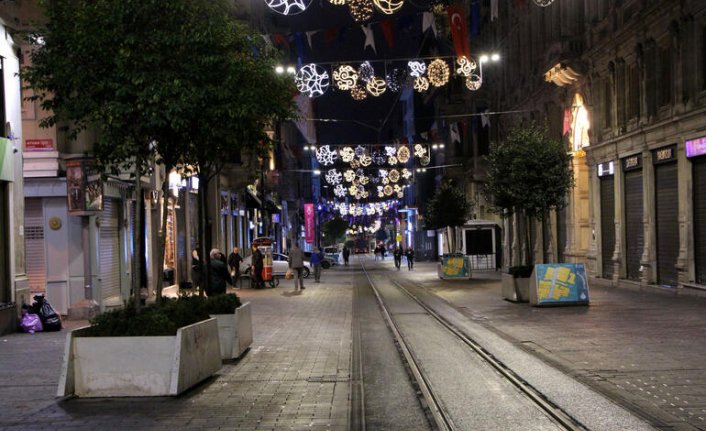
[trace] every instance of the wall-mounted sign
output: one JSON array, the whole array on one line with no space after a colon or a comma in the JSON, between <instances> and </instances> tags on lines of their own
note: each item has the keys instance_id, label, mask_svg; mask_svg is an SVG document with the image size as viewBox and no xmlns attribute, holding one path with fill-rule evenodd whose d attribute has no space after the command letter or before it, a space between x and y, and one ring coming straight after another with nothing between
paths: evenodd
<instances>
[{"instance_id":1,"label":"wall-mounted sign","mask_svg":"<svg viewBox=\"0 0 706 431\"><path fill-rule=\"evenodd\" d=\"M641 168L641 156L639 155L635 155L624 158L622 161L623 163L623 167L624 171L628 171L637 169Z\"/></svg>"},{"instance_id":2,"label":"wall-mounted sign","mask_svg":"<svg viewBox=\"0 0 706 431\"><path fill-rule=\"evenodd\" d=\"M671 162L676 160L676 145L672 145L670 146L654 150L653 151L653 160L654 164L664 163Z\"/></svg>"},{"instance_id":3,"label":"wall-mounted sign","mask_svg":"<svg viewBox=\"0 0 706 431\"><path fill-rule=\"evenodd\" d=\"M546 305L588 305L589 301L588 286L588 281L584 264L579 263L575 264L571 263L561 263L557 264L536 264L530 282L530 304L539 306Z\"/></svg>"},{"instance_id":4,"label":"wall-mounted sign","mask_svg":"<svg viewBox=\"0 0 706 431\"><path fill-rule=\"evenodd\" d=\"M54 151L53 140L51 139L26 139L25 144L24 151L29 152L50 151Z\"/></svg>"},{"instance_id":5,"label":"wall-mounted sign","mask_svg":"<svg viewBox=\"0 0 706 431\"><path fill-rule=\"evenodd\" d=\"M693 157L702 155L706 154L706 137L703 137L695 139L685 141L686 153L686 157Z\"/></svg>"},{"instance_id":6,"label":"wall-mounted sign","mask_svg":"<svg viewBox=\"0 0 706 431\"><path fill-rule=\"evenodd\" d=\"M66 161L67 192L68 200L68 211L70 215L92 215L103 210L102 198L103 196L103 187L100 175L95 167L95 163L93 159L80 158L76 159L71 159Z\"/></svg>"},{"instance_id":7,"label":"wall-mounted sign","mask_svg":"<svg viewBox=\"0 0 706 431\"><path fill-rule=\"evenodd\" d=\"M12 142L8 139L4 138L0 138L0 180L5 181L14 181L13 168L13 163L12 156L13 152L12 147Z\"/></svg>"},{"instance_id":8,"label":"wall-mounted sign","mask_svg":"<svg viewBox=\"0 0 706 431\"><path fill-rule=\"evenodd\" d=\"M597 172L599 177L611 175L615 174L614 173L614 163L615 162L611 161L610 162L606 162L602 163L597 166Z\"/></svg>"},{"instance_id":9,"label":"wall-mounted sign","mask_svg":"<svg viewBox=\"0 0 706 431\"><path fill-rule=\"evenodd\" d=\"M314 207L313 203L305 203L304 206L305 235L305 240L307 243L314 244Z\"/></svg>"}]
</instances>

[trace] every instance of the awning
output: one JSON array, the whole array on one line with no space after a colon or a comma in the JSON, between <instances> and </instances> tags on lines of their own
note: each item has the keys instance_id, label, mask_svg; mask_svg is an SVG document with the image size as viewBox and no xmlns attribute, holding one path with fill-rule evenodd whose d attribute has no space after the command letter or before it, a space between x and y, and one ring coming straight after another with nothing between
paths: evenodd
<instances>
[{"instance_id":1,"label":"awning","mask_svg":"<svg viewBox=\"0 0 706 431\"><path fill-rule=\"evenodd\" d=\"M262 203L260 199L248 188L246 188L247 192L246 193L245 202L246 208L253 209L251 208L255 208L259 209L262 208Z\"/></svg>"}]
</instances>

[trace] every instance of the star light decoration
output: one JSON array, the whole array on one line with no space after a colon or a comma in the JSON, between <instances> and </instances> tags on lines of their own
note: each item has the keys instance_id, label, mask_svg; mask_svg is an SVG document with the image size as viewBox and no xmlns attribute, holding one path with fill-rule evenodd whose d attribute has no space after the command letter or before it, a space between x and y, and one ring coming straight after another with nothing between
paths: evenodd
<instances>
[{"instance_id":1,"label":"star light decoration","mask_svg":"<svg viewBox=\"0 0 706 431\"><path fill-rule=\"evenodd\" d=\"M311 3L311 0L265 0L268 7L274 11L283 15L296 15L303 12L308 8Z\"/></svg>"},{"instance_id":2,"label":"star light decoration","mask_svg":"<svg viewBox=\"0 0 706 431\"><path fill-rule=\"evenodd\" d=\"M386 90L386 81L381 78L373 77L367 82L366 87L367 91L374 97L377 97L383 94Z\"/></svg>"},{"instance_id":3,"label":"star light decoration","mask_svg":"<svg viewBox=\"0 0 706 431\"><path fill-rule=\"evenodd\" d=\"M304 66L298 71L295 77L295 80L297 88L300 92L312 98L323 95L329 86L329 76L327 71L314 63L312 63Z\"/></svg>"},{"instance_id":4,"label":"star light decoration","mask_svg":"<svg viewBox=\"0 0 706 431\"><path fill-rule=\"evenodd\" d=\"M430 84L436 87L440 87L446 84L448 81L450 73L450 69L448 65L444 60L440 59L436 59L430 63L427 69L427 73L428 79Z\"/></svg>"},{"instance_id":5,"label":"star light decoration","mask_svg":"<svg viewBox=\"0 0 706 431\"><path fill-rule=\"evenodd\" d=\"M351 90L355 87L359 77L357 72L352 66L348 65L342 65L334 70L333 75L334 83L338 89L347 91Z\"/></svg>"},{"instance_id":6,"label":"star light decoration","mask_svg":"<svg viewBox=\"0 0 706 431\"><path fill-rule=\"evenodd\" d=\"M363 22L367 21L371 19L373 15L374 9L372 0L349 0L348 2L349 12L356 22Z\"/></svg>"},{"instance_id":7,"label":"star light decoration","mask_svg":"<svg viewBox=\"0 0 706 431\"><path fill-rule=\"evenodd\" d=\"M391 15L398 11L404 4L404 0L373 0L375 7L382 13L387 15Z\"/></svg>"},{"instance_id":8,"label":"star light decoration","mask_svg":"<svg viewBox=\"0 0 706 431\"><path fill-rule=\"evenodd\" d=\"M316 154L317 161L324 166L333 165L338 156L336 151L331 149L329 145L323 145L317 149Z\"/></svg>"}]
</instances>

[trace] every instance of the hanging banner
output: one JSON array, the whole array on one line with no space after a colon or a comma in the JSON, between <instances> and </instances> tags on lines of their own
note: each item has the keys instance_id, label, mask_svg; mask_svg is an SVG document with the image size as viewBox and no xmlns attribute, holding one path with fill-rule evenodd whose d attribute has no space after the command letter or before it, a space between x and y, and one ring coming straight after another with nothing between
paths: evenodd
<instances>
[{"instance_id":1,"label":"hanging banner","mask_svg":"<svg viewBox=\"0 0 706 431\"><path fill-rule=\"evenodd\" d=\"M314 229L315 231L314 223L315 225L314 216L314 205L311 203L304 204L305 240L307 243L312 244L314 243Z\"/></svg>"},{"instance_id":2,"label":"hanging banner","mask_svg":"<svg viewBox=\"0 0 706 431\"><path fill-rule=\"evenodd\" d=\"M0 138L0 180L5 181L14 181L13 166L12 153L13 155L12 142L8 139L4 138Z\"/></svg>"},{"instance_id":3,"label":"hanging banner","mask_svg":"<svg viewBox=\"0 0 706 431\"><path fill-rule=\"evenodd\" d=\"M452 37L455 50L457 56L462 57L471 58L470 51L470 45L468 35L467 20L465 15L465 11L462 5L450 5L447 9Z\"/></svg>"}]
</instances>

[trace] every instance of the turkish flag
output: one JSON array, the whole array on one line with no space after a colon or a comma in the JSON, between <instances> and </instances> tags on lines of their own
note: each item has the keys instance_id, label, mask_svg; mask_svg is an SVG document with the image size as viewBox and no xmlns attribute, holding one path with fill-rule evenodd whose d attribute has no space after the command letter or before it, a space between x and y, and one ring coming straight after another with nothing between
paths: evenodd
<instances>
[{"instance_id":1,"label":"turkish flag","mask_svg":"<svg viewBox=\"0 0 706 431\"><path fill-rule=\"evenodd\" d=\"M462 5L457 4L446 7L449 18L449 23L456 55L460 57L464 56L470 60L470 46L468 34L467 19L465 11Z\"/></svg>"}]
</instances>

